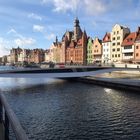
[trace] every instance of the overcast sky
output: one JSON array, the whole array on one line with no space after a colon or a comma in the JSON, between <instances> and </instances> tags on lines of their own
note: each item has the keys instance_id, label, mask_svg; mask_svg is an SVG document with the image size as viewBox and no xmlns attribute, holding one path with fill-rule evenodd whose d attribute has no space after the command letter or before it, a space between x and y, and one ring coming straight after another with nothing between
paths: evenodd
<instances>
[{"instance_id":1,"label":"overcast sky","mask_svg":"<svg viewBox=\"0 0 140 140\"><path fill-rule=\"evenodd\" d=\"M55 39L55 35L59 37L57 38L61 41L62 36L66 30L73 30L73 22L76 16L80 21L81 28L86 30L88 35L93 38L98 36L101 40L106 32L110 32L113 26L117 23L122 25L127 26L132 30L130 31L136 31L138 26L140 26L140 0L13 0L15 1L9 0L0 0L0 56L8 53L10 48L19 46L22 48L27 48L31 49L36 48L41 48L45 49L49 48L52 43Z\"/></svg>"}]
</instances>

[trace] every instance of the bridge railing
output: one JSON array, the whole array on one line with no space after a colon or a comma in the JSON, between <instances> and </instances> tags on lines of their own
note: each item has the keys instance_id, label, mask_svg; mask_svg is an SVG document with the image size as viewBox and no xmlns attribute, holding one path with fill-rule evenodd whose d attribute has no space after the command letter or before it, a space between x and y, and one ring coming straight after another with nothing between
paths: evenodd
<instances>
[{"instance_id":1,"label":"bridge railing","mask_svg":"<svg viewBox=\"0 0 140 140\"><path fill-rule=\"evenodd\" d=\"M28 140L28 138L25 132L21 126L20 123L15 114L8 103L5 97L1 92L0 94L0 122L3 126L4 130L3 132L4 132L3 136L4 134L4 140L9 140L9 125L11 125L11 127L14 133L17 140Z\"/></svg>"}]
</instances>

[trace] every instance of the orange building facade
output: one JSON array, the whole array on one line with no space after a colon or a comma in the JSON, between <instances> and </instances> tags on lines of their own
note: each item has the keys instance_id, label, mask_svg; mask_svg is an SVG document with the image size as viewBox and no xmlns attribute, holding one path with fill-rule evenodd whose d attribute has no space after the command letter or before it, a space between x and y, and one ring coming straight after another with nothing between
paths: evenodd
<instances>
[{"instance_id":1,"label":"orange building facade","mask_svg":"<svg viewBox=\"0 0 140 140\"><path fill-rule=\"evenodd\" d=\"M102 41L96 37L94 40L93 45L93 50L92 53L93 51L93 56L94 62L101 62L102 60Z\"/></svg>"}]
</instances>

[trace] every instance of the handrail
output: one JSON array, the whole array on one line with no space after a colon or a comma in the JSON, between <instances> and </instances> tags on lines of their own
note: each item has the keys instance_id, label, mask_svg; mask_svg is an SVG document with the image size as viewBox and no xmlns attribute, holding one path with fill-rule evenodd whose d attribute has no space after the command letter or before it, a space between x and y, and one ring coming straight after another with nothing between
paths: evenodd
<instances>
[{"instance_id":1,"label":"handrail","mask_svg":"<svg viewBox=\"0 0 140 140\"><path fill-rule=\"evenodd\" d=\"M7 118L9 120L9 124L10 123L13 130L15 134L17 140L28 140L28 138L25 132L21 126L20 123L15 114L8 103L5 97L1 92L0 94L0 98L1 104L4 108L6 116L5 115L5 120Z\"/></svg>"}]
</instances>

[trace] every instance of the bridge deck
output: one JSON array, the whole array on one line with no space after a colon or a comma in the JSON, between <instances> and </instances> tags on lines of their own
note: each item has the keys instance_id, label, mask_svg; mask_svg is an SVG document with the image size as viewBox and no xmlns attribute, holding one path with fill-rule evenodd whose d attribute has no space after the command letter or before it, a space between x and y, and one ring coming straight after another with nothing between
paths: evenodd
<instances>
[{"instance_id":1,"label":"bridge deck","mask_svg":"<svg viewBox=\"0 0 140 140\"><path fill-rule=\"evenodd\" d=\"M72 68L56 69L24 69L16 70L18 69L7 71L0 71L0 77L5 77L22 78L70 78L81 77L90 76L94 76L98 74L111 72L114 71L120 71L125 70L129 71L140 70L140 69L132 68L120 68L104 67L95 67L91 68Z\"/></svg>"}]
</instances>

